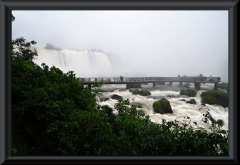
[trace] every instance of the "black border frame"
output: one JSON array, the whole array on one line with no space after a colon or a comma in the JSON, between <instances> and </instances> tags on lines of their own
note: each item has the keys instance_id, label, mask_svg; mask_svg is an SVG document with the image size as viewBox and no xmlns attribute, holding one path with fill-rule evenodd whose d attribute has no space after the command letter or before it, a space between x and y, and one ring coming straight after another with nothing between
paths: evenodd
<instances>
[{"instance_id":1,"label":"black border frame","mask_svg":"<svg viewBox=\"0 0 240 165\"><path fill-rule=\"evenodd\" d=\"M238 132L237 128L238 124L237 116L238 112L237 97L238 85L238 71L237 66L238 52L238 28L239 0L168 0L132 1L88 0L51 0L47 1L43 0L0 0L0 163L7 164L34 164L47 163L56 164L99 163L105 164L120 163L137 163L141 164L160 163L172 163L191 164L195 163L226 164L238 164L238 144ZM64 156L11 156L11 143L9 139L11 139L11 67L11 28L11 10L228 10L229 28L229 53L228 57L229 61L229 111L229 156L197 156L199 157L193 156L170 156L166 157L152 156L133 156L108 157L102 156L97 157L89 156L82 157Z\"/></svg>"}]
</instances>

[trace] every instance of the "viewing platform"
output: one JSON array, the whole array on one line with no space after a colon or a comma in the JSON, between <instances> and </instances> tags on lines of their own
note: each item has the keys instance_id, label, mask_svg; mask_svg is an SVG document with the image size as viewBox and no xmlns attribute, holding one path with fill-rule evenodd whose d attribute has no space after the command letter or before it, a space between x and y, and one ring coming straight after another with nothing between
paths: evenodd
<instances>
[{"instance_id":1,"label":"viewing platform","mask_svg":"<svg viewBox=\"0 0 240 165\"><path fill-rule=\"evenodd\" d=\"M164 85L168 81L170 86L174 82L179 82L179 84L181 87L183 83L194 83L195 88L196 90L200 90L200 87L201 83L213 83L215 84L214 89L217 89L218 87L218 83L221 82L221 78L219 77L203 77L193 76L189 77L190 76L186 77L123 77L123 79L121 82L120 77L93 77L83 78L79 78L79 81L85 85L89 85L90 88L92 83L93 84L126 84L126 88L128 89L130 88L129 84L138 84L153 83L153 87L155 87L157 83L158 84Z\"/></svg>"}]
</instances>

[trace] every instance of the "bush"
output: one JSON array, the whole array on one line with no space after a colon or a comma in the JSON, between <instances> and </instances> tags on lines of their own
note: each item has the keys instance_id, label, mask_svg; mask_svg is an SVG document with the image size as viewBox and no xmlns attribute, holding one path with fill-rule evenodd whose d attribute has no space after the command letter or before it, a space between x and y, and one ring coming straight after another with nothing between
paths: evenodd
<instances>
[{"instance_id":1,"label":"bush","mask_svg":"<svg viewBox=\"0 0 240 165\"><path fill-rule=\"evenodd\" d=\"M153 109L155 113L157 113L164 114L164 110L161 108L161 104L160 101L157 101L153 103Z\"/></svg>"},{"instance_id":2,"label":"bush","mask_svg":"<svg viewBox=\"0 0 240 165\"><path fill-rule=\"evenodd\" d=\"M118 143L119 143L117 135L113 131L113 125L108 123L109 117L101 111L90 112L86 111L74 111L74 113L71 113L68 121L64 121L59 124L59 120L52 124L49 130L49 136L57 137L56 140L57 141L56 146L53 146L53 150L56 154L69 155L87 155L114 154L114 151L118 149Z\"/></svg>"},{"instance_id":3,"label":"bush","mask_svg":"<svg viewBox=\"0 0 240 165\"><path fill-rule=\"evenodd\" d=\"M88 111L90 112L97 111L97 106L95 96L90 89L84 87L76 78L73 72L64 73L54 66L50 68L43 63L41 67L35 64L31 61L25 61L20 57L16 57L12 62L12 129L13 147L21 154L42 154L59 153L56 147L60 145L61 141L57 138L58 134L50 134L54 129L59 128L57 131L58 133L61 125L65 124L65 122L71 122L70 115L76 111Z\"/></svg>"},{"instance_id":4,"label":"bush","mask_svg":"<svg viewBox=\"0 0 240 165\"><path fill-rule=\"evenodd\" d=\"M139 94L143 96L146 96L151 95L150 91L146 90L141 90Z\"/></svg>"},{"instance_id":5,"label":"bush","mask_svg":"<svg viewBox=\"0 0 240 165\"><path fill-rule=\"evenodd\" d=\"M172 111L170 103L167 99L163 98L164 99L161 99L157 101L156 100L153 104L153 109L155 113L161 113L159 114L169 113L173 113L173 111Z\"/></svg>"},{"instance_id":6,"label":"bush","mask_svg":"<svg viewBox=\"0 0 240 165\"><path fill-rule=\"evenodd\" d=\"M138 94L144 96L146 96L151 95L150 91L146 90L141 90L135 89L130 91L134 94Z\"/></svg>"},{"instance_id":7,"label":"bush","mask_svg":"<svg viewBox=\"0 0 240 165\"><path fill-rule=\"evenodd\" d=\"M224 107L228 107L228 94L224 92L217 90L208 90L210 91L203 92L201 95L202 99L202 103L213 104L215 104L220 105Z\"/></svg>"},{"instance_id":8,"label":"bush","mask_svg":"<svg viewBox=\"0 0 240 165\"><path fill-rule=\"evenodd\" d=\"M131 89L132 94L139 94L140 92L140 90L136 89L132 90Z\"/></svg>"},{"instance_id":9,"label":"bush","mask_svg":"<svg viewBox=\"0 0 240 165\"><path fill-rule=\"evenodd\" d=\"M186 102L192 104L196 104L196 100L194 99L190 99L190 101Z\"/></svg>"},{"instance_id":10,"label":"bush","mask_svg":"<svg viewBox=\"0 0 240 165\"><path fill-rule=\"evenodd\" d=\"M190 97L195 97L197 92L195 91L197 90L191 89L185 89L187 90L183 89L180 91L181 96L182 95L186 95Z\"/></svg>"},{"instance_id":11,"label":"bush","mask_svg":"<svg viewBox=\"0 0 240 165\"><path fill-rule=\"evenodd\" d=\"M224 83L219 83L218 85L218 89L219 88L227 90L228 93L228 83L226 83L222 82Z\"/></svg>"}]
</instances>

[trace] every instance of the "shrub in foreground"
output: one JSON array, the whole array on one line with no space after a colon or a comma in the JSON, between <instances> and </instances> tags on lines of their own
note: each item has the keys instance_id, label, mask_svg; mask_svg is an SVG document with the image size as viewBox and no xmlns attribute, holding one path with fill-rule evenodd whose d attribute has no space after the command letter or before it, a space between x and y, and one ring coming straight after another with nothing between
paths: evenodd
<instances>
[{"instance_id":1,"label":"shrub in foreground","mask_svg":"<svg viewBox=\"0 0 240 165\"><path fill-rule=\"evenodd\" d=\"M57 146L59 146L61 142L60 135L60 130L69 128L64 126L66 122L70 122L71 114L75 111L88 111L90 112L97 111L97 105L95 96L90 89L84 87L76 78L73 72L64 73L59 69L54 66L50 68L43 63L41 67L35 64L31 61L25 61L20 57L16 57L12 62L12 138L13 142L12 145L23 154L35 153L36 154L50 154L59 153ZM58 132L58 135L53 133Z\"/></svg>"}]
</instances>

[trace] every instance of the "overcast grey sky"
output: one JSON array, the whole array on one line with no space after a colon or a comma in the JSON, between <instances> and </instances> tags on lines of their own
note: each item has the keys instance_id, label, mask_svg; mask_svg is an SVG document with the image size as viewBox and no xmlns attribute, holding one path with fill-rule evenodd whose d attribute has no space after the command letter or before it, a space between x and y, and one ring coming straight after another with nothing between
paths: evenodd
<instances>
[{"instance_id":1,"label":"overcast grey sky","mask_svg":"<svg viewBox=\"0 0 240 165\"><path fill-rule=\"evenodd\" d=\"M75 49L82 50L86 49L93 50L100 50L106 54L110 54L121 59L128 69L139 75L154 76L175 76L184 74L191 76L199 75L201 73L207 76L211 74L214 76L220 76L224 82L228 82L228 10L215 11L183 10L162 11L160 10L125 11L121 10L105 11L83 10L85 11L36 11L25 11L12 11L16 19L12 24L12 38L24 37L27 41L36 40L38 47L45 47L46 43L65 49Z\"/></svg>"}]
</instances>

